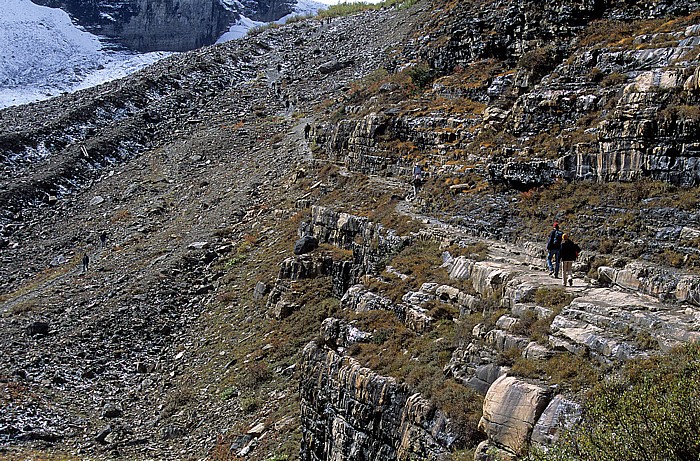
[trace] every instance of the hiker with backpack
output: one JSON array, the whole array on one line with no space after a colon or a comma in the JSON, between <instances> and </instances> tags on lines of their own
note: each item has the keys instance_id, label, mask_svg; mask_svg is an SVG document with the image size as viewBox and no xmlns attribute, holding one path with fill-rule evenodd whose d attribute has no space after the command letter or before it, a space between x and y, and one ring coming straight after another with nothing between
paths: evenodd
<instances>
[{"instance_id":1,"label":"hiker with backpack","mask_svg":"<svg viewBox=\"0 0 700 461\"><path fill-rule=\"evenodd\" d=\"M573 286L573 274L572 267L573 263L577 258L581 250L579 246L573 242L567 234L562 235L562 242L560 250L560 258L562 262L563 281L563 285L566 286L568 281L569 286Z\"/></svg>"},{"instance_id":2,"label":"hiker with backpack","mask_svg":"<svg viewBox=\"0 0 700 461\"><path fill-rule=\"evenodd\" d=\"M420 165L416 163L413 168L412 175L413 179L412 183L414 196L417 196L421 186L423 177L423 173L422 169Z\"/></svg>"},{"instance_id":3,"label":"hiker with backpack","mask_svg":"<svg viewBox=\"0 0 700 461\"><path fill-rule=\"evenodd\" d=\"M560 252L563 234L559 229L559 224L555 221L553 224L553 228L548 236L547 247L548 253L547 260L547 264L550 271L548 275L558 278L560 263ZM554 259L554 262L551 260Z\"/></svg>"}]
</instances>

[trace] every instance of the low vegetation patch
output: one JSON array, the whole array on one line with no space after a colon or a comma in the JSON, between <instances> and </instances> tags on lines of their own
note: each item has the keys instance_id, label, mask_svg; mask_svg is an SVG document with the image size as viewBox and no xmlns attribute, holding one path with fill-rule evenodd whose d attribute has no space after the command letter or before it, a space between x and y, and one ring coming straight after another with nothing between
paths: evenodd
<instances>
[{"instance_id":1,"label":"low vegetation patch","mask_svg":"<svg viewBox=\"0 0 700 461\"><path fill-rule=\"evenodd\" d=\"M562 288L544 287L536 289L534 300L538 305L552 309L558 314L562 308L569 305L574 298L574 295Z\"/></svg>"},{"instance_id":2,"label":"low vegetation patch","mask_svg":"<svg viewBox=\"0 0 700 461\"><path fill-rule=\"evenodd\" d=\"M409 277L404 279L390 275L389 285L379 282L368 284L371 290L376 291L398 303L407 291L417 291L425 282L433 282L455 286L460 285L460 281L451 280L445 268L440 267L442 263L442 252L437 242L431 241L417 241L404 248L398 253L390 258L386 263L402 274Z\"/></svg>"},{"instance_id":3,"label":"low vegetation patch","mask_svg":"<svg viewBox=\"0 0 700 461\"><path fill-rule=\"evenodd\" d=\"M675 460L695 460L700 458L700 401L697 397L697 390L700 385L700 344L690 344L675 350L666 355L636 361L626 364L619 376L603 381L590 392L585 402L582 421L563 434L555 447L545 452L535 451L529 458L534 461L571 461L601 459L613 461L634 460L670 461Z\"/></svg>"},{"instance_id":4,"label":"low vegetation patch","mask_svg":"<svg viewBox=\"0 0 700 461\"><path fill-rule=\"evenodd\" d=\"M518 354L512 362L511 375L543 380L551 385L557 385L560 391L578 392L590 389L600 381L601 371L593 365L591 361L584 357L568 353L562 353L545 360L532 360L524 358Z\"/></svg>"},{"instance_id":5,"label":"low vegetation patch","mask_svg":"<svg viewBox=\"0 0 700 461\"><path fill-rule=\"evenodd\" d=\"M383 2L377 3L356 2L350 3L345 2L330 6L326 9L322 10L318 13L318 18L322 19L327 18L332 18L346 16L358 13L365 11L378 10L382 8L393 7L406 8L415 4L419 0L384 0Z\"/></svg>"}]
</instances>

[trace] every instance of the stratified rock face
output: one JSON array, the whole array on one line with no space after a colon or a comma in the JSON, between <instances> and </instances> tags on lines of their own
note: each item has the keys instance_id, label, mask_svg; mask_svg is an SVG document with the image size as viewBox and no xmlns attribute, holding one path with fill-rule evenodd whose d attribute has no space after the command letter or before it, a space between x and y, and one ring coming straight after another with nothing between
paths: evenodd
<instances>
[{"instance_id":1,"label":"stratified rock face","mask_svg":"<svg viewBox=\"0 0 700 461\"><path fill-rule=\"evenodd\" d=\"M465 98L484 106L470 114L452 114L438 109L418 112L401 107L347 108L348 113L366 115L346 117L336 123L319 123L314 132L314 141L325 150L331 160L343 162L349 168L371 174L398 175L410 173L410 150L430 155L435 163L444 163L443 158L475 151L478 132L488 129L504 131L525 141L559 126L565 139L571 131L578 134L575 140L549 145L548 151L537 145L523 149L501 144L487 165L465 162L492 182L523 191L559 180L634 181L644 177L684 186L700 185L700 151L696 134L700 125L696 112L700 85L700 63L693 51L700 41L700 25L681 26L670 32L634 36L632 45L610 45L593 50L576 39L593 20L650 19L688 13L698 9L697 1L606 2L592 1L541 2L493 0L485 3L459 2L449 8L450 21L443 21L444 10L436 18L427 43L442 43L441 47L426 45L417 51L434 69L447 73L483 60L497 60L514 72L494 77L486 86L469 89L450 88L438 79L432 85L433 94L446 99ZM400 140L400 150L384 139ZM385 93L391 94L392 87L386 87Z\"/></svg>"},{"instance_id":2,"label":"stratified rock face","mask_svg":"<svg viewBox=\"0 0 700 461\"><path fill-rule=\"evenodd\" d=\"M59 0L35 0L37 4L64 9L82 26L92 33L108 37L131 49L143 52L156 51L185 51L212 44L227 30L230 23L237 18L237 13L224 6L217 0L121 0L117 1Z\"/></svg>"},{"instance_id":3,"label":"stratified rock face","mask_svg":"<svg viewBox=\"0 0 700 461\"><path fill-rule=\"evenodd\" d=\"M426 400L392 378L381 376L361 366L351 358L342 356L333 350L312 342L305 347L302 360L301 380L300 384L302 436L300 456L303 461L338 460L403 460L414 459L437 460L447 456L451 445L458 436L449 430L449 421Z\"/></svg>"},{"instance_id":4,"label":"stratified rock face","mask_svg":"<svg viewBox=\"0 0 700 461\"><path fill-rule=\"evenodd\" d=\"M482 418L478 426L489 436L490 441L512 453L517 454L521 453L528 445L529 438L537 421L549 402L550 396L548 389L541 386L528 383L513 377L502 376L492 384L485 398Z\"/></svg>"}]
</instances>

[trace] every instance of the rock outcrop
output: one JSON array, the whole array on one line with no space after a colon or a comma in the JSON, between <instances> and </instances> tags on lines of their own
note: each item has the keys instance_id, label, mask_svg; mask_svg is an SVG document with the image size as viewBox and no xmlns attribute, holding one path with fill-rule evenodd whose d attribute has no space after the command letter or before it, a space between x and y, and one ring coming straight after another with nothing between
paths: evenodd
<instances>
[{"instance_id":1,"label":"rock outcrop","mask_svg":"<svg viewBox=\"0 0 700 461\"><path fill-rule=\"evenodd\" d=\"M529 446L530 437L539 418L549 403L551 396L551 391L541 386L530 384L516 378L503 376L494 382L490 387L484 400L483 413L479 426L489 437L488 442L512 454L513 459L518 455L523 454Z\"/></svg>"},{"instance_id":2,"label":"rock outcrop","mask_svg":"<svg viewBox=\"0 0 700 461\"><path fill-rule=\"evenodd\" d=\"M300 383L301 413L303 431L301 454L301 460L318 461L326 459L366 459L407 460L417 458L431 460L443 459L449 454L452 444L460 436L452 431L449 419L431 403L392 378L380 376L355 362L352 358L343 356L330 347L337 344L339 340L333 339L324 344L310 343L304 349L302 363L302 378Z\"/></svg>"},{"instance_id":3,"label":"rock outcrop","mask_svg":"<svg viewBox=\"0 0 700 461\"><path fill-rule=\"evenodd\" d=\"M450 100L470 101L470 109L454 115L440 108L418 112L395 103L390 107L353 107L361 116L350 115L336 123L318 124L313 137L330 158L364 173L388 175L409 174L412 158L427 158L440 165L452 157L465 157L463 162L474 172L474 163L482 163L481 153L492 158L475 169L494 183L521 190L551 184L556 180L632 181L646 177L688 187L700 183L700 169L695 134L699 120L693 108L697 103L697 72L700 62L691 52L699 41L700 30L695 24L669 32L636 36L631 46L610 45L591 51L576 40L592 20L609 21L612 28L615 20L642 17L646 19L690 12L698 7L694 2L654 2L650 8L631 7L623 2L595 3L540 3L527 1L505 5L497 0L487 12L474 10L481 5L454 5L447 8L459 18L449 26L449 34L438 18L432 34L450 38L419 48L420 55L445 74L487 60L498 60L516 70L493 78L483 85L469 88L448 87L441 80L433 84L432 95ZM525 141L525 148L479 139L479 133L485 134L493 127ZM527 146L527 141L555 126L560 132L560 138L571 137L571 141L552 140L550 146Z\"/></svg>"}]
</instances>

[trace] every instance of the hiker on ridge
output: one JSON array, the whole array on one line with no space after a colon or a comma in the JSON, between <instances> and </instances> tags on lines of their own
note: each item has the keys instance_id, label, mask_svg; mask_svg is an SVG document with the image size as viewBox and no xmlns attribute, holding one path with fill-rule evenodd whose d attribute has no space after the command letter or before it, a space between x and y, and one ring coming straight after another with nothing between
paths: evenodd
<instances>
[{"instance_id":1,"label":"hiker on ridge","mask_svg":"<svg viewBox=\"0 0 700 461\"><path fill-rule=\"evenodd\" d=\"M569 286L573 286L573 279L572 264L577 258L581 250L579 246L573 242L567 234L562 235L562 242L560 252L560 256L562 263L562 271L563 285L566 286L568 281Z\"/></svg>"},{"instance_id":2,"label":"hiker on ridge","mask_svg":"<svg viewBox=\"0 0 700 461\"><path fill-rule=\"evenodd\" d=\"M559 225L556 220L553 224L553 230L549 233L546 250L548 250L547 263L549 270L549 275L558 278L560 262L560 251L563 233L559 229ZM551 260L554 259L554 262Z\"/></svg>"},{"instance_id":3,"label":"hiker on ridge","mask_svg":"<svg viewBox=\"0 0 700 461\"><path fill-rule=\"evenodd\" d=\"M83 273L87 272L89 264L90 259L87 253L84 253L84 254L81 261L82 261L82 263Z\"/></svg>"}]
</instances>

